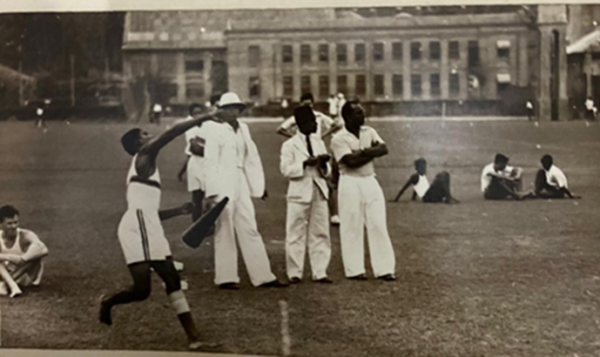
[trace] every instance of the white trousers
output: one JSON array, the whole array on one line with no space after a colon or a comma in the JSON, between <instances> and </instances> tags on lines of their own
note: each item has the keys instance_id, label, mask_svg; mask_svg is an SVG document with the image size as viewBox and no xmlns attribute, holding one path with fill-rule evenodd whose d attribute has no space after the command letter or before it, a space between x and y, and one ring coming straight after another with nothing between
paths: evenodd
<instances>
[{"instance_id":1,"label":"white trousers","mask_svg":"<svg viewBox=\"0 0 600 357\"><path fill-rule=\"evenodd\" d=\"M364 254L364 230L366 225L372 269L376 278L389 274L395 274L395 256L387 228L385 198L382 190L374 176L358 177L346 175L340 175L338 200L339 206L341 250L346 277L353 277L365 273Z\"/></svg>"},{"instance_id":2,"label":"white trousers","mask_svg":"<svg viewBox=\"0 0 600 357\"><path fill-rule=\"evenodd\" d=\"M238 173L236 192L226 206L216 223L215 238L215 284L234 283L239 283L240 279L238 273L238 255L236 243L236 237L252 284L256 286L276 280L276 276L272 273L266 249L261 236L257 229L254 207L246 180L240 169Z\"/></svg>"},{"instance_id":3,"label":"white trousers","mask_svg":"<svg viewBox=\"0 0 600 357\"><path fill-rule=\"evenodd\" d=\"M331 246L328 203L316 184L313 184L313 191L312 202L306 203L288 201L287 206L286 235L286 258L287 274L290 279L295 277L302 279L305 259L306 246L308 240L308 247L310 263L312 271L312 279L317 280L327 277L327 268L329 264L331 255Z\"/></svg>"}]
</instances>

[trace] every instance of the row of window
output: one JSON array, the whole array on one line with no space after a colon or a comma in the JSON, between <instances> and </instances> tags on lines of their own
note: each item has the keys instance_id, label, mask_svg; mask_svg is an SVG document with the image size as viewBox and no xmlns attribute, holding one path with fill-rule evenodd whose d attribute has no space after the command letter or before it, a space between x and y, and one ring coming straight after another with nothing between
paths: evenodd
<instances>
[{"instance_id":1,"label":"row of window","mask_svg":"<svg viewBox=\"0 0 600 357\"><path fill-rule=\"evenodd\" d=\"M422 83L424 77L420 74L413 74L411 77L411 93L412 97L417 98L423 94ZM327 98L330 94L330 78L326 75L318 76L318 96L322 98ZM394 96L402 96L404 92L404 80L403 75L397 74L392 75L392 92ZM385 95L384 83L385 79L384 75L377 74L372 76L373 84L373 92L375 96L381 96ZM430 93L433 97L441 95L441 85L440 74L430 74L429 78L430 88ZM366 81L367 79L365 75L355 75L354 91L356 96L362 96L366 95ZM458 73L453 73L449 75L449 92L451 96L455 96L459 94L460 90L460 81ZM285 97L293 97L294 93L294 78L291 76L283 76L283 93ZM251 77L249 81L249 97L260 97L260 81L258 77ZM312 76L301 76L300 88L302 93L312 92ZM337 76L337 91L343 93L348 93L348 76L344 75Z\"/></svg>"},{"instance_id":2,"label":"row of window","mask_svg":"<svg viewBox=\"0 0 600 357\"><path fill-rule=\"evenodd\" d=\"M479 45L478 41L468 41L468 59L470 64L479 65ZM378 62L384 61L386 56L384 42L372 43L372 49L371 54L373 61ZM248 65L251 67L258 67L260 63L260 47L256 45L252 45L248 47ZM354 45L354 62L359 63L365 63L367 55L367 46L363 43L358 43ZM432 40L429 44L429 61L437 61L441 60L441 42ZM410 60L415 61L423 59L423 51L421 42L410 42ZM312 62L312 47L308 44L302 44L300 47L300 60L301 64L308 64ZM338 63L348 63L348 44L336 44L336 59ZM459 41L450 41L448 49L448 58L451 60L460 60L460 45ZM318 51L318 62L326 63L330 61L329 44L319 44L317 49ZM401 61L403 58L403 42L393 42L391 56L394 61ZM282 45L282 63L292 63L294 49L292 45ZM510 56L510 46L506 47L497 47L497 58L508 59Z\"/></svg>"}]
</instances>

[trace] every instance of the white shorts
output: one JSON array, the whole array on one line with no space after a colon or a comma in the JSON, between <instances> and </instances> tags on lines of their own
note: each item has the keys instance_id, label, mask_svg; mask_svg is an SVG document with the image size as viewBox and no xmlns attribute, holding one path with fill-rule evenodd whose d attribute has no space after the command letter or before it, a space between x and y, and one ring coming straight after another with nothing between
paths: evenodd
<instances>
[{"instance_id":1,"label":"white shorts","mask_svg":"<svg viewBox=\"0 0 600 357\"><path fill-rule=\"evenodd\" d=\"M187 165L187 178L188 192L192 192L198 190L205 190L204 177L203 162L203 158L195 157L193 156L189 158Z\"/></svg>"},{"instance_id":2,"label":"white shorts","mask_svg":"<svg viewBox=\"0 0 600 357\"><path fill-rule=\"evenodd\" d=\"M169 244L165 236L157 210L127 210L122 218L118 228L118 236L126 261L128 265L135 263L149 261L162 261L171 256L171 252Z\"/></svg>"}]
</instances>

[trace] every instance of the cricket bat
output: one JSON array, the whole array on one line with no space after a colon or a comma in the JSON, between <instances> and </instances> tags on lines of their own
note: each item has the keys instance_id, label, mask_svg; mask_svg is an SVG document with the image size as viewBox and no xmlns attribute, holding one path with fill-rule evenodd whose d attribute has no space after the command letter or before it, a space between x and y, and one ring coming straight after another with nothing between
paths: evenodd
<instances>
[{"instance_id":1,"label":"cricket bat","mask_svg":"<svg viewBox=\"0 0 600 357\"><path fill-rule=\"evenodd\" d=\"M229 200L229 197L225 197L191 225L182 235L182 240L189 246L193 248L199 247L204 239L209 235L211 228L219 217Z\"/></svg>"}]
</instances>

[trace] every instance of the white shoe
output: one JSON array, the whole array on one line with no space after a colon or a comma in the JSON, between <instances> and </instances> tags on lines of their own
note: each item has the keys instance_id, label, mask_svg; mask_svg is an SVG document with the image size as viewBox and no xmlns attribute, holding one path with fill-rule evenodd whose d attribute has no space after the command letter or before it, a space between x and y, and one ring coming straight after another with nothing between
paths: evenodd
<instances>
[{"instance_id":1,"label":"white shoe","mask_svg":"<svg viewBox=\"0 0 600 357\"><path fill-rule=\"evenodd\" d=\"M13 291L11 291L10 298L14 298L18 296L22 295L22 291L18 288Z\"/></svg>"},{"instance_id":2,"label":"white shoe","mask_svg":"<svg viewBox=\"0 0 600 357\"><path fill-rule=\"evenodd\" d=\"M178 261L174 261L174 265L176 270L179 271L179 272L184 270L184 265L183 263Z\"/></svg>"},{"instance_id":3,"label":"white shoe","mask_svg":"<svg viewBox=\"0 0 600 357\"><path fill-rule=\"evenodd\" d=\"M340 219L338 215L335 215L331 217L331 224L334 225L339 225L340 223Z\"/></svg>"}]
</instances>

